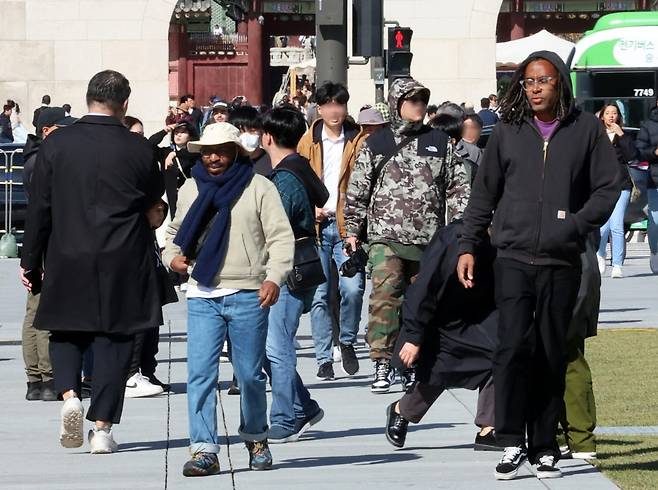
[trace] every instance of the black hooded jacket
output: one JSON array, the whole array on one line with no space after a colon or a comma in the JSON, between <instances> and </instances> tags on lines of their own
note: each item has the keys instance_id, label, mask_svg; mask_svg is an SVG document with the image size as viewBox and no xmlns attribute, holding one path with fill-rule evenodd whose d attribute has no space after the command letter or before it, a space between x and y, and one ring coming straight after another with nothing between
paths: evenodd
<instances>
[{"instance_id":1,"label":"black hooded jacket","mask_svg":"<svg viewBox=\"0 0 658 490\"><path fill-rule=\"evenodd\" d=\"M640 130L635 141L636 148L638 149L640 161L648 161L651 165L651 174L655 182L658 182L658 156L655 154L658 149L658 106L650 111L648 119L641 124Z\"/></svg>"},{"instance_id":2,"label":"black hooded jacket","mask_svg":"<svg viewBox=\"0 0 658 490\"><path fill-rule=\"evenodd\" d=\"M570 92L572 102L568 112L548 141L544 140L532 119L527 117L519 124L502 121L496 125L487 145L464 217L464 229L460 244L460 254L472 253L482 244L493 217L492 243L498 250L498 257L515 259L528 264L545 265L570 265L579 263L579 254L584 251L586 234L602 226L609 217L619 196L618 164L615 152L600 122L594 115L582 112L574 106L568 68L556 54L548 51L540 51L530 55L518 69L523 71L532 60L543 59L554 65L559 72L562 83Z\"/></svg>"}]
</instances>

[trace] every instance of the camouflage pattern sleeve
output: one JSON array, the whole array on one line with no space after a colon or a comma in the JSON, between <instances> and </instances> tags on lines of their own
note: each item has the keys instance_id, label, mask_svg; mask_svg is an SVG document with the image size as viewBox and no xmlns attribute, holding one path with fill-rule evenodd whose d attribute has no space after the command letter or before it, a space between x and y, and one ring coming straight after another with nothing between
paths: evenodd
<instances>
[{"instance_id":1,"label":"camouflage pattern sleeve","mask_svg":"<svg viewBox=\"0 0 658 490\"><path fill-rule=\"evenodd\" d=\"M345 224L347 236L365 236L367 223L366 217L370 200L370 190L373 167L373 155L366 141L365 141L358 152L350 178L346 195L344 213Z\"/></svg>"},{"instance_id":2,"label":"camouflage pattern sleeve","mask_svg":"<svg viewBox=\"0 0 658 490\"><path fill-rule=\"evenodd\" d=\"M466 165L462 157L455 152L452 143L448 143L448 151L446 157L445 194L447 211L446 224L448 224L455 220L463 218L463 214L470 198L471 190L469 175Z\"/></svg>"}]
</instances>

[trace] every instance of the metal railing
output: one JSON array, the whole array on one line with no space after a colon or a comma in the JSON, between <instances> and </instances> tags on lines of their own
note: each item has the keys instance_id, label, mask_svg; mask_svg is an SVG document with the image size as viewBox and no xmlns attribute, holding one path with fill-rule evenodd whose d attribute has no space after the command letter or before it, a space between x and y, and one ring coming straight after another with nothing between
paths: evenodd
<instances>
[{"instance_id":1,"label":"metal railing","mask_svg":"<svg viewBox=\"0 0 658 490\"><path fill-rule=\"evenodd\" d=\"M23 148L17 148L10 150L0 149L0 190L0 202L3 207L3 220L0 235L16 229L16 234L20 235L24 232L25 214L27 204L27 200L25 196L23 180ZM16 207L23 214L17 218L14 213Z\"/></svg>"}]
</instances>

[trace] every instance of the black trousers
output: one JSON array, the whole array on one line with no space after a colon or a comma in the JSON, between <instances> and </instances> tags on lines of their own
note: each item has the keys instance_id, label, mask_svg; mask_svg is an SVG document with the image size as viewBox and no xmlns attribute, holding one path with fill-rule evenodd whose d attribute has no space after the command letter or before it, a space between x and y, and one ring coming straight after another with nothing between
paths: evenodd
<instances>
[{"instance_id":1,"label":"black trousers","mask_svg":"<svg viewBox=\"0 0 658 490\"><path fill-rule=\"evenodd\" d=\"M136 333L135 335L133 353L128 378L135 374L141 370L142 375L149 377L154 376L157 365L156 356L159 349L159 327Z\"/></svg>"},{"instance_id":2,"label":"black trousers","mask_svg":"<svg viewBox=\"0 0 658 490\"><path fill-rule=\"evenodd\" d=\"M527 431L529 460L534 463L543 455L549 454L559 458L560 453L556 441L557 426L562 411L567 361L567 330L572 316L580 282L580 268L575 266L535 266L508 259L497 259L494 265L496 301L500 316L500 323L498 332L499 344L494 356L493 370L496 408L495 413L496 440L503 446L516 446L525 444Z\"/></svg>"},{"instance_id":3,"label":"black trousers","mask_svg":"<svg viewBox=\"0 0 658 490\"><path fill-rule=\"evenodd\" d=\"M91 402L86 418L91 421L109 421L115 424L120 422L124 399L125 388L133 352L134 342L134 335L117 335L85 332L53 331L50 338L50 353L56 391L62 393L73 389L76 393L81 394L81 376L83 353L90 346L94 356L94 366Z\"/></svg>"},{"instance_id":4,"label":"black trousers","mask_svg":"<svg viewBox=\"0 0 658 490\"><path fill-rule=\"evenodd\" d=\"M416 383L411 392L405 394L399 401L400 414L407 420L413 423L419 423L434 403L445 390L445 386ZM494 426L495 409L494 390L492 378L489 378L485 384L479 388L479 392L476 417L474 422L476 426L481 428Z\"/></svg>"}]
</instances>

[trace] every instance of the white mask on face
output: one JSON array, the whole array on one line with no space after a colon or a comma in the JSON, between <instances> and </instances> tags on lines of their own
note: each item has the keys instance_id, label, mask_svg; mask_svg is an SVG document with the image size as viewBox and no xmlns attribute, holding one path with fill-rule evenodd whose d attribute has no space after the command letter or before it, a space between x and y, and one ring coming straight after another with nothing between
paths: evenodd
<instances>
[{"instance_id":1,"label":"white mask on face","mask_svg":"<svg viewBox=\"0 0 658 490\"><path fill-rule=\"evenodd\" d=\"M259 134L254 134L246 132L241 134L240 137L241 142L244 148L250 153L254 152L260 147L261 137Z\"/></svg>"}]
</instances>

